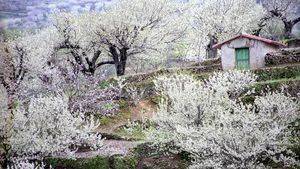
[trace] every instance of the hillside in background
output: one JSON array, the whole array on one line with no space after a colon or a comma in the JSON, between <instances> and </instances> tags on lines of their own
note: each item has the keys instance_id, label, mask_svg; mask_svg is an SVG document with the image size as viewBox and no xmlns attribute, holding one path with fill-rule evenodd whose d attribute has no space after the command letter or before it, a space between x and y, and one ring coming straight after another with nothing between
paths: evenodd
<instances>
[{"instance_id":1,"label":"hillside in background","mask_svg":"<svg viewBox=\"0 0 300 169\"><path fill-rule=\"evenodd\" d=\"M47 16L51 13L58 10L77 12L89 11L94 10L99 11L106 7L106 6L110 4L115 0L0 0L0 29L11 28L33 28L40 27L47 24L48 18Z\"/></svg>"},{"instance_id":2,"label":"hillside in background","mask_svg":"<svg viewBox=\"0 0 300 169\"><path fill-rule=\"evenodd\" d=\"M89 11L93 10L100 11L111 4L118 0L0 0L0 30L7 29L24 29L39 28L48 24L48 15L52 12L61 10L66 11L78 12ZM294 30L294 34L298 35L300 31L300 24L298 24ZM190 0L179 0L177 1L186 2ZM258 4L265 0L257 0ZM300 7L298 13L300 16Z\"/></svg>"}]
</instances>

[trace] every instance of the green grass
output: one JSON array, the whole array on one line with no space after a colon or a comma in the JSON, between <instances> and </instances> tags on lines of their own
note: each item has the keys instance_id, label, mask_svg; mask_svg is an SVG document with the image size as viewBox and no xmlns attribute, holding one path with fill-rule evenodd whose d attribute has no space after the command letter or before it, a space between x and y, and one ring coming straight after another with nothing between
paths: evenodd
<instances>
[{"instance_id":1,"label":"green grass","mask_svg":"<svg viewBox=\"0 0 300 169\"><path fill-rule=\"evenodd\" d=\"M270 67L262 69L253 70L252 72L256 74L258 77L258 81L264 81L280 79L288 79L295 78L299 76L300 76L300 64L293 64L295 65L290 65L274 67Z\"/></svg>"},{"instance_id":2,"label":"green grass","mask_svg":"<svg viewBox=\"0 0 300 169\"><path fill-rule=\"evenodd\" d=\"M121 121L127 121L131 116L131 112L127 109L121 109L119 113L113 116L104 116L100 117L100 125L102 126L106 126L108 125L117 123Z\"/></svg>"},{"instance_id":3,"label":"green grass","mask_svg":"<svg viewBox=\"0 0 300 169\"><path fill-rule=\"evenodd\" d=\"M296 81L300 80L300 75L295 77L290 78L286 78L274 79L270 80L262 81L257 82L257 84L265 84L278 83L283 82Z\"/></svg>"},{"instance_id":4,"label":"green grass","mask_svg":"<svg viewBox=\"0 0 300 169\"><path fill-rule=\"evenodd\" d=\"M124 128L117 129L114 133L116 135L124 139L129 140L144 140L146 136L145 132L143 131L145 130L140 127L136 127L129 129L128 129L124 127ZM132 131L129 131L130 130Z\"/></svg>"},{"instance_id":5,"label":"green grass","mask_svg":"<svg viewBox=\"0 0 300 169\"><path fill-rule=\"evenodd\" d=\"M116 135L124 139L129 140L144 140L146 137L146 132L154 128L154 124L149 121L146 122L134 122L125 126L123 126L117 129L114 133Z\"/></svg>"},{"instance_id":6,"label":"green grass","mask_svg":"<svg viewBox=\"0 0 300 169\"><path fill-rule=\"evenodd\" d=\"M287 92L293 96L297 96L297 92L298 94L300 91L300 76L298 76L294 78L286 78L271 80L266 81L258 82L251 87L254 88L257 94L258 93L265 91L280 91L283 87L287 90L284 91Z\"/></svg>"},{"instance_id":7,"label":"green grass","mask_svg":"<svg viewBox=\"0 0 300 169\"><path fill-rule=\"evenodd\" d=\"M96 158L80 159L70 159L54 158L48 159L46 163L50 165L54 168L60 168L77 169L87 169L85 168L94 169L108 169L109 167L109 163L108 158L104 157L94 157Z\"/></svg>"},{"instance_id":8,"label":"green grass","mask_svg":"<svg viewBox=\"0 0 300 169\"><path fill-rule=\"evenodd\" d=\"M97 156L97 157L81 159L70 159L54 158L50 158L46 160L46 164L50 165L54 168L79 169L129 169L136 168L137 163L137 159L136 158L131 156L125 157L115 156L109 157L105 157Z\"/></svg>"},{"instance_id":9,"label":"green grass","mask_svg":"<svg viewBox=\"0 0 300 169\"><path fill-rule=\"evenodd\" d=\"M125 100L120 100L119 103L120 109L118 113L114 115L110 116L103 116L99 117L100 126L99 126L98 130L107 134L113 134L114 136L114 133L111 133L114 129L118 127L118 125L126 124L125 123L129 120L127 119L131 119L131 114L129 105L127 101Z\"/></svg>"}]
</instances>

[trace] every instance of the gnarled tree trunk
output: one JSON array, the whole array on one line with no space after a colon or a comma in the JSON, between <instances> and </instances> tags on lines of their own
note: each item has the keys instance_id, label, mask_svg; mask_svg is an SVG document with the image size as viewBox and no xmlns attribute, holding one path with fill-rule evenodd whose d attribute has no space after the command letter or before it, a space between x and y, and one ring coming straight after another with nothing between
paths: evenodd
<instances>
[{"instance_id":1,"label":"gnarled tree trunk","mask_svg":"<svg viewBox=\"0 0 300 169\"><path fill-rule=\"evenodd\" d=\"M284 21L284 31L285 29L284 33L284 37L288 39L290 39L292 36L292 30L294 25L293 25L292 21Z\"/></svg>"},{"instance_id":2,"label":"gnarled tree trunk","mask_svg":"<svg viewBox=\"0 0 300 169\"><path fill-rule=\"evenodd\" d=\"M117 49L115 46L110 46L109 48L110 54L111 54L114 61L115 66L116 70L117 76L121 76L125 74L126 65L127 61L127 59L128 53L127 55L128 48Z\"/></svg>"}]
</instances>

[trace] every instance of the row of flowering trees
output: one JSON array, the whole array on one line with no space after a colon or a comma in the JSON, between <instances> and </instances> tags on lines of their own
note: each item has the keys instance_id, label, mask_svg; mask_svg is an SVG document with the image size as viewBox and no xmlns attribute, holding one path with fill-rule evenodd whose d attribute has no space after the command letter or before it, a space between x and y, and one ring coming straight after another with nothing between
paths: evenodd
<instances>
[{"instance_id":1,"label":"row of flowering trees","mask_svg":"<svg viewBox=\"0 0 300 169\"><path fill-rule=\"evenodd\" d=\"M99 91L99 84L103 79L101 69L104 65L114 65L117 76L125 75L127 63L134 59L143 59L149 62L161 60L183 43L189 53L193 55L199 54L205 50L205 45L213 38L220 40L237 33L244 31L250 31L258 26L256 21L264 14L262 7L253 0L231 0L193 1L183 4L170 0L122 0L106 10L101 12L92 12L76 14L62 12L53 14L51 25L35 32L26 34L2 45L0 49L0 83L6 91L7 111L1 115L0 122L1 159L3 167L9 166L12 161L17 165L28 165L22 161L18 163L20 157L41 158L66 153L70 156L81 146L85 146L98 149L102 143L101 135L94 130L99 124L93 117L85 114L87 108L102 101L106 102L118 98L123 86L122 82ZM218 142L211 145L217 148L211 152L218 152L218 146L226 135L222 131L222 127L232 127L234 132L235 127L220 121L234 115L241 118L242 113L235 114L234 112L246 112L251 115L251 109L235 100L241 93L240 86L230 86L231 81L211 80L204 85L199 85L185 77L181 77L191 83L182 84L183 92L173 87L174 80L170 79L170 83L162 85L170 91L166 95L173 99L174 117L179 109L185 116L178 118L191 125L184 125L175 131L184 131L186 127L193 127L191 121L192 113L198 112L197 126L207 125L207 130L198 130L194 127L189 130L201 135L208 134L214 130L225 136L216 138ZM195 146L195 160L201 160L206 157L200 154L205 148ZM185 132L186 136L179 134L192 143L189 132ZM241 74L234 74L237 79L245 80ZM205 113L212 104L215 108L209 113ZM178 145L188 150L193 147L185 147L180 141ZM209 115L205 121L200 120L204 114ZM219 151L218 158L223 159L223 152ZM237 153L237 160L246 159ZM237 84L252 83L251 79ZM204 105L198 105L201 100L194 100L201 98ZM167 108L167 102L160 108ZM167 113L170 111L160 111L159 116L163 112ZM177 98L177 94L185 96ZM170 127L177 127L173 123ZM165 132L166 135L174 132ZM226 94L228 90L233 92ZM229 162L234 166L235 162ZM212 143L208 140L207 145ZM291 112L293 116L293 106ZM161 130L165 127L161 125ZM203 138L199 136L195 139ZM295 105L291 102L290 106Z\"/></svg>"},{"instance_id":2,"label":"row of flowering trees","mask_svg":"<svg viewBox=\"0 0 300 169\"><path fill-rule=\"evenodd\" d=\"M45 157L61 154L65 154L70 157L76 152L79 147L83 146L95 149L101 148L102 142L101 135L94 131L100 123L92 116L87 117L82 110L74 109L71 100L73 95L77 95L81 91L93 88L93 81L80 77L74 77L70 75L64 76L58 72L50 69L55 76L51 76L51 80L47 81L44 77L48 74L37 73L26 64L25 56L13 58L18 54L13 53L9 46L0 46L4 48L1 53L0 80L5 92L3 94L6 98L2 97L1 103L8 103L5 105L1 106L0 123L0 163L2 168L35 168L39 165L29 164L27 160L37 159L41 160ZM85 87L81 84L89 82L89 87ZM82 106L83 102L76 102Z\"/></svg>"},{"instance_id":3,"label":"row of flowering trees","mask_svg":"<svg viewBox=\"0 0 300 169\"><path fill-rule=\"evenodd\" d=\"M40 71L44 72L47 67L57 65L62 60L66 61L59 65L63 68L69 67L76 73L80 72L87 76L95 76L104 65L114 65L117 75L120 76L125 74L126 67L131 60L146 60L149 62L156 62L165 60L167 55L172 55L171 53L184 44L184 49L188 55L196 55L205 56L205 50L212 39L217 39L217 41L221 41L235 34L243 32L250 32L257 28L259 20L264 16L264 10L261 5L256 4L255 0L233 0L193 1L186 3L181 3L170 0L123 0L101 12L94 11L80 14L67 13L63 12L53 14L50 26L36 32L24 36L18 39L16 45L27 58L27 62L29 67L37 72Z\"/></svg>"},{"instance_id":4,"label":"row of flowering trees","mask_svg":"<svg viewBox=\"0 0 300 169\"><path fill-rule=\"evenodd\" d=\"M162 146L172 144L180 150L185 151L190 153L193 160L190 168L268 168L274 162L286 167L292 167L299 166L296 156L290 149L293 144L290 139L293 137L299 137L299 133L294 133L291 129L291 124L299 118L299 103L293 98L280 92L255 93L249 88L255 81L256 77L252 73L242 72L231 71L222 73L215 73L206 82L199 82L189 75L174 75L170 77L164 76L158 78L155 82L156 88L162 95L164 99L160 102L158 112L154 120L158 125L157 130L150 132L149 139ZM251 103L243 103L241 98L255 94L255 100Z\"/></svg>"},{"instance_id":5,"label":"row of flowering trees","mask_svg":"<svg viewBox=\"0 0 300 169\"><path fill-rule=\"evenodd\" d=\"M200 0L189 1L188 3L180 3L169 0L148 0L136 1L123 0L101 12L94 11L81 14L63 13L57 13L52 16L52 21L49 27L37 32L18 39L18 52L24 54L30 55L29 59L31 67L35 67L40 71L47 63L50 64L49 60L57 60L57 57L63 57L73 68L75 72L79 71L88 76L94 76L98 69L106 65L114 65L117 75L124 75L126 67L130 61L137 60L146 60L149 62L155 62L163 60L179 46L184 50L183 54L205 56L206 53L215 57L215 51L211 51L214 44L224 40L238 33L245 32L259 34L269 23L268 21L275 18L282 20L287 30L287 34L290 36L293 26L299 22L299 18L296 11L298 0L288 0L283 2L275 0L269 1L264 1L263 5L257 4L255 0L214 0L210 1Z\"/></svg>"}]
</instances>

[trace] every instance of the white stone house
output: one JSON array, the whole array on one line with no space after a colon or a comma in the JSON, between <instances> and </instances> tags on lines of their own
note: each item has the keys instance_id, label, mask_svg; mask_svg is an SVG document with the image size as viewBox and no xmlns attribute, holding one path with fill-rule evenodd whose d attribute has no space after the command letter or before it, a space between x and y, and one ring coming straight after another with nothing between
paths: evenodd
<instances>
[{"instance_id":1,"label":"white stone house","mask_svg":"<svg viewBox=\"0 0 300 169\"><path fill-rule=\"evenodd\" d=\"M254 69L261 68L265 66L265 55L268 53L273 52L285 46L284 44L257 36L246 34L241 34L221 43L217 44L212 47L215 49L221 49L221 58L222 66L223 70L236 69Z\"/></svg>"}]
</instances>

